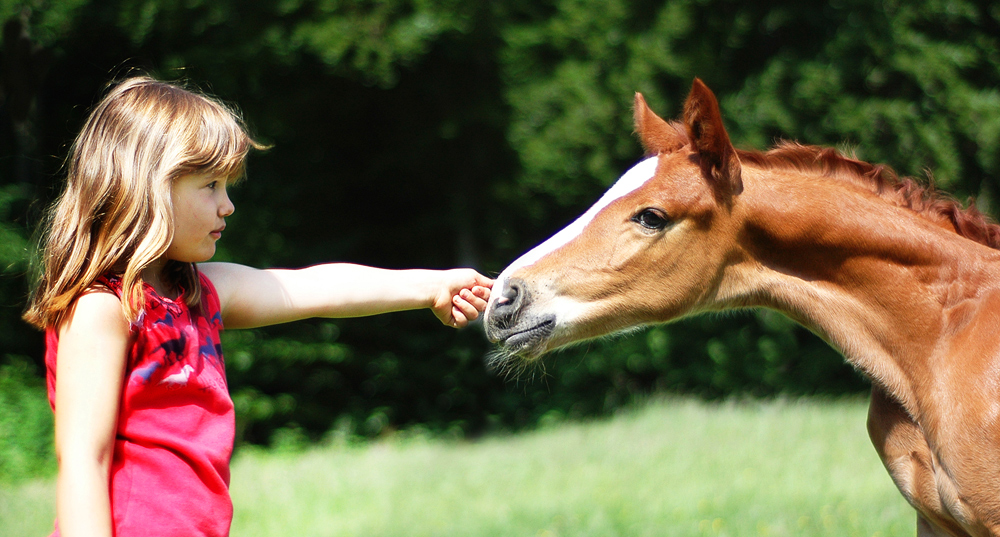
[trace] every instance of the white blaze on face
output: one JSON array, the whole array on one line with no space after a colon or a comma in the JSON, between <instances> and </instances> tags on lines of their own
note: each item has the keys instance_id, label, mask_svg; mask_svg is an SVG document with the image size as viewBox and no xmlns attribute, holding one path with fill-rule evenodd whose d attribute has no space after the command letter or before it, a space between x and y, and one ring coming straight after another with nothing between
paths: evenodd
<instances>
[{"instance_id":1,"label":"white blaze on face","mask_svg":"<svg viewBox=\"0 0 1000 537\"><path fill-rule=\"evenodd\" d=\"M496 279L491 291L490 303L487 307L484 320L488 320L488 316L493 302L499 299L509 277L517 269L532 265L548 254L567 244L582 233L585 228L595 217L602 210L616 200L634 191L643 185L654 176L658 162L658 158L654 156L646 159L637 164L623 175L591 208L571 224L554 235L519 258L506 268Z\"/></svg>"}]
</instances>

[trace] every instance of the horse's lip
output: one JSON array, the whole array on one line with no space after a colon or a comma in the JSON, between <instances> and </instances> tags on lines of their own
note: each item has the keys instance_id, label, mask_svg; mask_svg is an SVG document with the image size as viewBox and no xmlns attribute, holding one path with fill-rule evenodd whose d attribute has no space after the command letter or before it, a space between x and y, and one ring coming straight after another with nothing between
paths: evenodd
<instances>
[{"instance_id":1,"label":"horse's lip","mask_svg":"<svg viewBox=\"0 0 1000 537\"><path fill-rule=\"evenodd\" d=\"M537 320L531 325L527 327L516 327L509 330L502 334L497 338L499 345L518 354L526 353L530 353L542 345L555 328L555 316L547 316Z\"/></svg>"}]
</instances>

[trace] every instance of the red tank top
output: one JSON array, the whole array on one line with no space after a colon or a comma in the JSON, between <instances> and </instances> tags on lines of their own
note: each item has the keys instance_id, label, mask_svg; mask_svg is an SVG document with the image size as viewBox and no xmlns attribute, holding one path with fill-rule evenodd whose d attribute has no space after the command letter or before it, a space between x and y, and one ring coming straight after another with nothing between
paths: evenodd
<instances>
[{"instance_id":1,"label":"red tank top","mask_svg":"<svg viewBox=\"0 0 1000 537\"><path fill-rule=\"evenodd\" d=\"M149 285L145 286L145 308L139 320L131 326L131 338L111 469L110 488L112 514L116 536L228 536L233 512L229 491L229 465L235 433L234 407L227 387L219 334L223 328L217 292L207 276L199 275L203 297L200 309L192 312L180 297L174 301L160 296ZM46 361L49 400L55 411L55 381L58 338L56 330L48 329ZM121 298L121 279L115 276L106 276L98 280Z\"/></svg>"}]
</instances>

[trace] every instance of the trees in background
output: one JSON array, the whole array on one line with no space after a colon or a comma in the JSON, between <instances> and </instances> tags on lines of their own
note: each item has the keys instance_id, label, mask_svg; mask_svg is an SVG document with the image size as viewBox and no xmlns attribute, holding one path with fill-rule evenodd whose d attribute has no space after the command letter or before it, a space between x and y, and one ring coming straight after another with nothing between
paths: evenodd
<instances>
[{"instance_id":1,"label":"trees in background","mask_svg":"<svg viewBox=\"0 0 1000 537\"><path fill-rule=\"evenodd\" d=\"M960 197L976 196L985 211L995 211L1000 174L1000 6L963 0L806 3L776 0L749 3L726 0L499 0L284 0L272 2L149 0L0 1L0 15L12 29L4 34L0 125L0 367L40 370L41 338L18 321L26 290L31 227L58 189L61 160L83 117L109 80L140 70L165 79L183 79L240 107L256 136L274 148L250 158L249 179L232 194L237 207L218 257L258 266L299 266L324 261L349 261L391 267L469 265L496 274L506 263L574 218L641 155L631 132L631 101L638 90L663 117L676 117L693 77L701 77L717 92L735 145L763 149L779 137L839 147L912 176L932 171L937 183ZM424 311L368 319L322 320L226 335L225 349L243 441L320 436L333 427L367 435L410 424L474 432L532 424L544 415L592 415L654 390L722 397L733 394L844 393L864 390L864 382L818 339L774 312L754 312L735 318L700 318L558 353L529 379L501 379L482 368L488 346L477 330L455 332L442 328Z\"/></svg>"}]
</instances>

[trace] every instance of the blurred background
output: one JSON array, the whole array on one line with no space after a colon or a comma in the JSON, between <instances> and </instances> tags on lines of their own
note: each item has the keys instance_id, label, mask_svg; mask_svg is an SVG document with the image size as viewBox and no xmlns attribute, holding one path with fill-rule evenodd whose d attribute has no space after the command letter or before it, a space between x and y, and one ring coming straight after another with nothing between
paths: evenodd
<instances>
[{"instance_id":1,"label":"blurred background","mask_svg":"<svg viewBox=\"0 0 1000 537\"><path fill-rule=\"evenodd\" d=\"M636 90L665 118L676 118L693 77L701 77L717 94L735 146L764 149L780 138L838 147L868 161L888 163L901 174L933 179L938 186L994 215L1000 190L1000 4L988 1L617 0L27 0L0 0L0 348L0 479L51 473L51 412L45 399L42 336L20 320L28 290L35 226L61 187L63 158L85 115L111 81L139 73L189 83L240 108L255 137L274 147L249 159L247 181L230 193L237 208L216 258L262 267L295 267L328 261L346 261L392 268L470 266L494 276L510 261L572 220L642 155L631 126L631 103ZM370 437L416 427L437 434L466 437L534 427L544 420L601 416L648 394L686 394L708 399L864 393L867 383L823 342L778 314L765 311L700 318L580 346L551 356L524 378L502 378L483 367L489 346L478 327L457 331L444 328L426 310L364 319L307 321L264 330L234 331L223 339L231 391L237 408L239 445L305 444L333 434Z\"/></svg>"}]
</instances>

